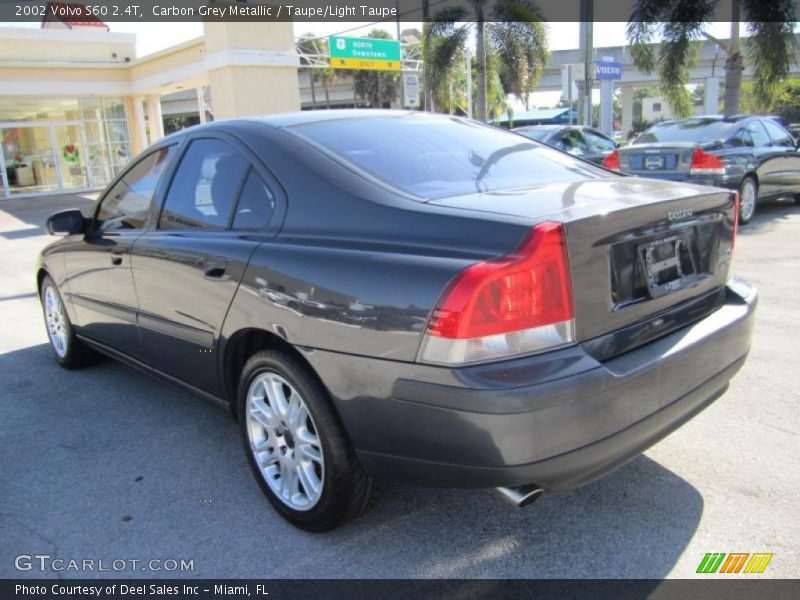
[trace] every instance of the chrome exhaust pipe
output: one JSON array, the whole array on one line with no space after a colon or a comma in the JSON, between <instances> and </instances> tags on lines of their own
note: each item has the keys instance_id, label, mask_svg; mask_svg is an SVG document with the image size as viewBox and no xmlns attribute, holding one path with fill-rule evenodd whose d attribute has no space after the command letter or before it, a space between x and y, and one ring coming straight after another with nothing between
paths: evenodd
<instances>
[{"instance_id":1,"label":"chrome exhaust pipe","mask_svg":"<svg viewBox=\"0 0 800 600\"><path fill-rule=\"evenodd\" d=\"M523 508L531 504L543 495L544 490L536 484L527 484L527 485L512 487L500 487L496 488L502 495L518 508Z\"/></svg>"}]
</instances>

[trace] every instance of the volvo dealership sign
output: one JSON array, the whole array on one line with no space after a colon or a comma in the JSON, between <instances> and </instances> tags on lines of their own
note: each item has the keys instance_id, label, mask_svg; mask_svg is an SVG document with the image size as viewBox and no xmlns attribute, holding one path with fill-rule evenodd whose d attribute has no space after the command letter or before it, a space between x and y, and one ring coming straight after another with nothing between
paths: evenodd
<instances>
[{"instance_id":1,"label":"volvo dealership sign","mask_svg":"<svg viewBox=\"0 0 800 600\"><path fill-rule=\"evenodd\" d=\"M353 38L337 36L329 36L330 67L334 68L349 69L382 70L400 71L402 67L400 42L393 40L366 38Z\"/></svg>"},{"instance_id":2,"label":"volvo dealership sign","mask_svg":"<svg viewBox=\"0 0 800 600\"><path fill-rule=\"evenodd\" d=\"M622 78L622 65L620 62L612 61L597 61L595 64L595 78L599 80L618 80Z\"/></svg>"}]
</instances>

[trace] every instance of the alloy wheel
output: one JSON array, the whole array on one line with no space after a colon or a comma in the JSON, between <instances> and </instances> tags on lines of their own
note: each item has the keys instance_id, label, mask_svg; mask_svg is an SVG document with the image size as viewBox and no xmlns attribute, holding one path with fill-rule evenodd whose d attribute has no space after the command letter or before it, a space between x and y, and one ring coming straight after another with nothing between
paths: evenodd
<instances>
[{"instance_id":1,"label":"alloy wheel","mask_svg":"<svg viewBox=\"0 0 800 600\"><path fill-rule=\"evenodd\" d=\"M68 342L67 325L63 305L57 292L52 286L48 286L45 290L44 295L45 317L49 338L52 346L58 357L63 359L67 355Z\"/></svg>"},{"instance_id":2,"label":"alloy wheel","mask_svg":"<svg viewBox=\"0 0 800 600\"><path fill-rule=\"evenodd\" d=\"M248 389L246 405L247 428L251 450L259 471L272 492L284 504L293 510L306 511L314 507L321 497L324 480L324 458L317 428L300 393L282 376L274 372L262 372L253 379Z\"/></svg>"},{"instance_id":3,"label":"alloy wheel","mask_svg":"<svg viewBox=\"0 0 800 600\"><path fill-rule=\"evenodd\" d=\"M749 221L752 217L754 213L756 204L756 184L750 179L746 179L742 186L740 196L740 215L743 221Z\"/></svg>"}]
</instances>

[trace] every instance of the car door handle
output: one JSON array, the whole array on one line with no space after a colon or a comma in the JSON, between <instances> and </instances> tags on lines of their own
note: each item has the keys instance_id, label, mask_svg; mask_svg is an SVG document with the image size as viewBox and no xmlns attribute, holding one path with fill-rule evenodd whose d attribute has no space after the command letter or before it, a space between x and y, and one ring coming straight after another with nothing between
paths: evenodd
<instances>
[{"instance_id":1,"label":"car door handle","mask_svg":"<svg viewBox=\"0 0 800 600\"><path fill-rule=\"evenodd\" d=\"M210 266L204 270L203 274L204 278L214 281L227 281L228 277L226 273L226 265L216 265Z\"/></svg>"},{"instance_id":2,"label":"car door handle","mask_svg":"<svg viewBox=\"0 0 800 600\"><path fill-rule=\"evenodd\" d=\"M121 249L111 250L111 261L112 265L117 266L122 265L124 255L127 254L127 250Z\"/></svg>"}]
</instances>

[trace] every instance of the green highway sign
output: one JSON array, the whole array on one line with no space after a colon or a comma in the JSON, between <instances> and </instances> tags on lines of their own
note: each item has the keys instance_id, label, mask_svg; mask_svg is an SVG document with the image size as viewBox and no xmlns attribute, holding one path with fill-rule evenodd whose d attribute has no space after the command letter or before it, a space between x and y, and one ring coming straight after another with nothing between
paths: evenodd
<instances>
[{"instance_id":1,"label":"green highway sign","mask_svg":"<svg viewBox=\"0 0 800 600\"><path fill-rule=\"evenodd\" d=\"M393 70L398 71L402 69L401 48L399 41L391 40L367 38L355 38L336 36L329 36L330 64L332 68L380 70Z\"/></svg>"}]
</instances>

